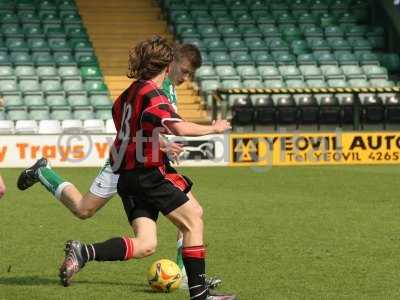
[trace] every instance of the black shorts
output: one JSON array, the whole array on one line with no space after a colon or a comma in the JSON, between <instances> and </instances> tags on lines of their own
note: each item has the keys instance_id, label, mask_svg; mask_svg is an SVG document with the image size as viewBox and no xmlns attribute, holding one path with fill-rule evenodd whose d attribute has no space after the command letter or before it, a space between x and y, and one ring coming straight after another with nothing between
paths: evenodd
<instances>
[{"instance_id":1,"label":"black shorts","mask_svg":"<svg viewBox=\"0 0 400 300\"><path fill-rule=\"evenodd\" d=\"M130 223L135 219L141 217L146 217L156 221L160 210L165 216L188 201L189 199L186 194L191 190L192 184L191 180L185 176L178 174L174 168L169 166L160 168L142 168L129 171L125 171L120 174L118 185L118 192L123 202L124 208Z\"/></svg>"}]
</instances>

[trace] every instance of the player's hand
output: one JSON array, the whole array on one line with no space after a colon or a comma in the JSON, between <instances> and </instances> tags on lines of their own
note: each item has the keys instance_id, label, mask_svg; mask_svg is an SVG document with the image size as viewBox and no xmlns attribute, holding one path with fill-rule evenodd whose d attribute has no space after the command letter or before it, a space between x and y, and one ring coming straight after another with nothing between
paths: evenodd
<instances>
[{"instance_id":1,"label":"player's hand","mask_svg":"<svg viewBox=\"0 0 400 300\"><path fill-rule=\"evenodd\" d=\"M212 124L215 133L222 133L226 131L231 129L231 123L226 120L214 120Z\"/></svg>"},{"instance_id":2,"label":"player's hand","mask_svg":"<svg viewBox=\"0 0 400 300\"><path fill-rule=\"evenodd\" d=\"M172 142L168 142L165 147L161 148L161 150L167 154L169 158L176 161L183 150L183 145L179 143Z\"/></svg>"}]
</instances>

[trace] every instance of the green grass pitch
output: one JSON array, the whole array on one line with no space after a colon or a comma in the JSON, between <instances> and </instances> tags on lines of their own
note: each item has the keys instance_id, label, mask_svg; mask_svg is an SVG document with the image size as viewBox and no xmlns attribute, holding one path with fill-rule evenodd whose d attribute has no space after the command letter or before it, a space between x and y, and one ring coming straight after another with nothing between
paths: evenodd
<instances>
[{"instance_id":1,"label":"green grass pitch","mask_svg":"<svg viewBox=\"0 0 400 300\"><path fill-rule=\"evenodd\" d=\"M206 228L205 236L208 252L207 268L209 275L218 275L224 280L221 290L236 292L241 300L289 299L400 299L400 168L396 166L329 166L323 167L272 168L266 172L257 172L250 168L188 168L180 170L195 181L194 192L204 207ZM85 221L76 219L38 184L26 192L16 191L15 182L20 169L1 169L8 188L7 194L0 202L0 299L114 299L157 300L188 299L185 292L159 294L151 292L146 282L147 267L155 260L161 258L175 259L175 228L161 216L159 220L159 244L157 253L149 258L126 262L90 263L74 278L73 286L66 288L59 286L57 274L63 255L63 243L72 238L87 242L102 241L112 237L131 234L120 200L116 197L93 218ZM71 169L57 169L62 176L77 184L85 192L99 169Z\"/></svg>"}]
</instances>

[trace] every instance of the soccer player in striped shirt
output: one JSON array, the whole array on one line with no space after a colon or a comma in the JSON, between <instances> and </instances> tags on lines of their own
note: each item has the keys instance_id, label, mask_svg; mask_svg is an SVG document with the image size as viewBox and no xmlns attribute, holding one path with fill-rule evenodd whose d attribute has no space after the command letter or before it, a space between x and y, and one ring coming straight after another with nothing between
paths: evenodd
<instances>
[{"instance_id":1,"label":"soccer player in striped shirt","mask_svg":"<svg viewBox=\"0 0 400 300\"><path fill-rule=\"evenodd\" d=\"M205 283L205 249L203 239L203 229L202 208L190 191L192 183L190 179L177 173L168 173L164 151L160 150L159 134L168 133L181 136L199 136L216 133L222 133L231 128L226 120L216 121L210 127L184 121L176 112L161 89L162 84L173 60L173 51L164 38L155 37L138 44L130 53L130 77L137 78L121 95L113 104L113 117L117 130L117 134L111 153L111 165L114 172L120 174L118 182L118 193L122 200L126 214L135 234L135 238L125 237L116 237L100 243L86 244L75 240L67 242L65 259L60 269L60 277L64 285L68 286L72 277L91 261L112 261L146 257L154 253L157 242L156 222L160 212L183 232L183 259L188 277L190 300L236 300L236 295L214 294Z\"/></svg>"}]
</instances>

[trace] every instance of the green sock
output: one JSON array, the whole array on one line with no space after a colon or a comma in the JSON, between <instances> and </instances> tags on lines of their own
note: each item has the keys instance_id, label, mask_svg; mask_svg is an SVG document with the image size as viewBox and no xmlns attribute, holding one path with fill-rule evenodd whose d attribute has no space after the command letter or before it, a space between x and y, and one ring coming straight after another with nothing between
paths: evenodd
<instances>
[{"instance_id":1,"label":"green sock","mask_svg":"<svg viewBox=\"0 0 400 300\"><path fill-rule=\"evenodd\" d=\"M38 171L39 180L46 189L51 193L52 193L59 201L61 196L62 190L67 186L72 184L68 182L67 182L62 178L54 171L49 167L41 167Z\"/></svg>"},{"instance_id":2,"label":"green sock","mask_svg":"<svg viewBox=\"0 0 400 300\"><path fill-rule=\"evenodd\" d=\"M184 269L184 265L182 256L183 240L182 238L177 241L177 253L176 262L179 268L182 270Z\"/></svg>"}]
</instances>

